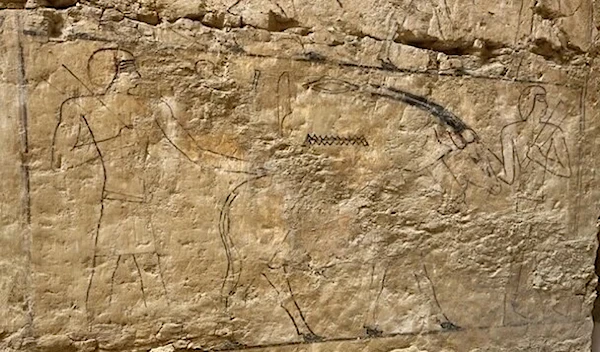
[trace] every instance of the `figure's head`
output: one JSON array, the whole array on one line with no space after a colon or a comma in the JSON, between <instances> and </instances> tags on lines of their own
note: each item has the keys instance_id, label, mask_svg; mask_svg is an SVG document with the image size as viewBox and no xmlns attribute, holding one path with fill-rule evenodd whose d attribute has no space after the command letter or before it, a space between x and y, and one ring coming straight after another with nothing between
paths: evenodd
<instances>
[{"instance_id":1,"label":"figure's head","mask_svg":"<svg viewBox=\"0 0 600 352\"><path fill-rule=\"evenodd\" d=\"M525 88L521 93L519 99L519 103L518 107L521 120L525 121L532 116L537 116L540 118L545 116L548 106L546 98L546 90L542 87L538 85L532 85Z\"/></svg>"},{"instance_id":2,"label":"figure's head","mask_svg":"<svg viewBox=\"0 0 600 352\"><path fill-rule=\"evenodd\" d=\"M107 90L114 86L125 91L136 86L141 76L137 69L133 54L127 50L114 48L104 48L95 51L89 59L87 66L88 77L90 81L95 87Z\"/></svg>"}]
</instances>

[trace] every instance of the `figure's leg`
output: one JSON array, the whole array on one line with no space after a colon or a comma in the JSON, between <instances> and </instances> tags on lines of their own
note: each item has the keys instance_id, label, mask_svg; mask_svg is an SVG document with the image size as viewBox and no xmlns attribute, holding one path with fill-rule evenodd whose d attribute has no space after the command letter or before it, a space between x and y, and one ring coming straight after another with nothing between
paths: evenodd
<instances>
[{"instance_id":1,"label":"figure's leg","mask_svg":"<svg viewBox=\"0 0 600 352\"><path fill-rule=\"evenodd\" d=\"M263 273L262 275L268 282L271 287L277 292L280 303L280 307L284 309L286 313L289 317L293 324L297 334L303 338L307 342L321 341L323 338L315 333L308 323L306 317L296 299L288 276L287 267L284 265L281 269L275 270L268 275L267 273Z\"/></svg>"},{"instance_id":2,"label":"figure's leg","mask_svg":"<svg viewBox=\"0 0 600 352\"><path fill-rule=\"evenodd\" d=\"M114 277L119 267L122 255L118 255L116 261L116 263L111 275L111 282L109 296L109 304L111 304L112 303L114 287Z\"/></svg>"},{"instance_id":3,"label":"figure's leg","mask_svg":"<svg viewBox=\"0 0 600 352\"><path fill-rule=\"evenodd\" d=\"M164 278L159 254L155 252L151 252L149 253L143 253L133 254L132 257L135 267L135 272L137 275L137 279L140 283L140 287L143 287L143 292L148 303L163 301L163 304L169 305L167 293L166 284Z\"/></svg>"},{"instance_id":4,"label":"figure's leg","mask_svg":"<svg viewBox=\"0 0 600 352\"><path fill-rule=\"evenodd\" d=\"M224 271L220 283L220 299L222 307L220 318L214 333L218 337L223 340L225 344L222 348L231 348L242 346L247 338L236 331L260 330L257 325L252 324L252 319L248 318L249 309L246 305L247 295L255 289L254 281L259 279L253 270L244 270L245 259L252 261L256 265L265 265L256 261L254 255L244 259L241 251L252 250L251 246L258 245L255 250L264 250L258 241L251 241L250 238L260 238L261 232L265 227L271 229L267 222L273 213L264 212L265 202L271 201L269 192L264 191L264 185L255 183L263 176L246 179L231 189L221 202L218 214L218 230L225 260L223 267ZM245 327L237 328L241 324ZM245 221L252 218L254 221ZM248 187L251 183L254 187Z\"/></svg>"},{"instance_id":5,"label":"figure's leg","mask_svg":"<svg viewBox=\"0 0 600 352\"><path fill-rule=\"evenodd\" d=\"M508 309L523 319L527 319L527 316L523 313L521 313L519 298L519 292L520 284L523 272L523 263L512 263L511 266L511 271L509 280L509 284L507 290L508 300L505 304L509 305Z\"/></svg>"},{"instance_id":6,"label":"figure's leg","mask_svg":"<svg viewBox=\"0 0 600 352\"><path fill-rule=\"evenodd\" d=\"M95 255L93 261L93 266L90 273L86 295L86 308L88 316L88 320L90 324L103 315L107 314L110 308L114 304L115 300L113 295L115 286L115 275L120 266L122 258L116 255Z\"/></svg>"},{"instance_id":7,"label":"figure's leg","mask_svg":"<svg viewBox=\"0 0 600 352\"><path fill-rule=\"evenodd\" d=\"M236 292L240 280L241 272L241 259L232 239L231 226L231 208L234 201L238 196L238 189L243 183L234 188L232 192L228 194L222 205L219 216L219 232L226 256L227 263L226 270L221 287L221 295L223 299L224 306L226 310L229 308L231 298Z\"/></svg>"},{"instance_id":8,"label":"figure's leg","mask_svg":"<svg viewBox=\"0 0 600 352\"><path fill-rule=\"evenodd\" d=\"M369 309L363 326L367 335L371 337L375 337L383 335L383 332L378 325L377 320L377 315L379 307L379 301L385 285L387 277L387 265L375 262L372 265L372 271L370 283L369 285L370 301Z\"/></svg>"},{"instance_id":9,"label":"figure's leg","mask_svg":"<svg viewBox=\"0 0 600 352\"><path fill-rule=\"evenodd\" d=\"M533 317L531 313L526 308L530 306L536 306L531 304L535 299L535 295L527 289L527 278L531 270L526 261L525 255L521 254L516 257L510 265L510 269L509 276L505 293L504 308L503 325L510 325L516 323L521 323L525 321L531 321Z\"/></svg>"},{"instance_id":10,"label":"figure's leg","mask_svg":"<svg viewBox=\"0 0 600 352\"><path fill-rule=\"evenodd\" d=\"M114 319L118 319L126 314L131 314L131 311L143 307L144 309L148 307L147 296L147 283L146 278L143 274L143 270L139 258L140 254L125 253L118 256L116 261L119 265L115 265L110 276L110 293L106 296L110 297L110 311Z\"/></svg>"},{"instance_id":11,"label":"figure's leg","mask_svg":"<svg viewBox=\"0 0 600 352\"><path fill-rule=\"evenodd\" d=\"M149 294L157 299L164 298L169 306L169 301L163 264L166 257L164 254L164 242L158 236L153 223L152 215L147 207L147 204L142 204L139 211L143 220L139 232L143 234L138 242L142 242L144 253L140 253L137 258L143 271L147 281L149 281Z\"/></svg>"},{"instance_id":12,"label":"figure's leg","mask_svg":"<svg viewBox=\"0 0 600 352\"><path fill-rule=\"evenodd\" d=\"M142 275L142 271L139 264L137 259L136 258L136 254L132 254L131 256L136 269L135 273L137 273L137 279L139 280L140 286L140 290L142 297L143 302L145 307L147 308L147 300L146 293L147 287L148 286L144 285L144 280Z\"/></svg>"},{"instance_id":13,"label":"figure's leg","mask_svg":"<svg viewBox=\"0 0 600 352\"><path fill-rule=\"evenodd\" d=\"M443 330L459 330L460 326L451 321L445 313L438 297L434 281L432 279L427 267L424 263L422 268L415 273L415 277L419 290L426 298L430 305L433 317Z\"/></svg>"},{"instance_id":14,"label":"figure's leg","mask_svg":"<svg viewBox=\"0 0 600 352\"><path fill-rule=\"evenodd\" d=\"M143 310L147 314L155 314L166 307L169 303L166 293L166 288L160 270L158 254L152 253L125 253L118 256L113 270L110 276L110 289L108 295L112 314L119 316L124 314L124 312L133 310L138 311Z\"/></svg>"},{"instance_id":15,"label":"figure's leg","mask_svg":"<svg viewBox=\"0 0 600 352\"><path fill-rule=\"evenodd\" d=\"M169 303L169 301L167 287L164 275L163 265L161 260L161 254L157 252L154 253L154 254L156 258L156 262L158 266L158 273L165 298L167 299L167 303Z\"/></svg>"},{"instance_id":16,"label":"figure's leg","mask_svg":"<svg viewBox=\"0 0 600 352\"><path fill-rule=\"evenodd\" d=\"M466 205L466 193L468 186L468 182L464 182L452 169L446 161L442 158L435 164L428 168L431 176L439 185L442 191L442 198L438 210L442 214L449 214L456 213L463 209Z\"/></svg>"},{"instance_id":17,"label":"figure's leg","mask_svg":"<svg viewBox=\"0 0 600 352\"><path fill-rule=\"evenodd\" d=\"M85 303L85 308L88 315L88 321L93 316L92 311L93 302L95 301L92 296L95 292L94 287L96 283L95 278L97 268L97 261L98 259L95 253L92 256L92 266L90 270L86 292Z\"/></svg>"},{"instance_id":18,"label":"figure's leg","mask_svg":"<svg viewBox=\"0 0 600 352\"><path fill-rule=\"evenodd\" d=\"M100 262L101 257L99 254L100 245L99 247L100 240L102 221L104 217L105 206L104 199L101 199L100 203L97 223L94 230L92 244L92 253L90 273L86 290L85 302L85 306L88 323L91 330L91 325L96 315L104 309L101 304L102 298L101 300L102 294L101 289L104 285L98 285L100 270L103 266Z\"/></svg>"}]
</instances>

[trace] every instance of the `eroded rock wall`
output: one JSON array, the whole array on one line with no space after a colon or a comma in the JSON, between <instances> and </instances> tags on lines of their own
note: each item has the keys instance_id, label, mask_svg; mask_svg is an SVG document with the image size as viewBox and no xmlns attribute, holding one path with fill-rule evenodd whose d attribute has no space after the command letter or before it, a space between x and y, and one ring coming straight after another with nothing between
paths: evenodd
<instances>
[{"instance_id":1,"label":"eroded rock wall","mask_svg":"<svg viewBox=\"0 0 600 352\"><path fill-rule=\"evenodd\" d=\"M0 351L174 351L178 350L359 351L590 351L596 260L599 185L595 177L598 128L598 5L590 0L485 1L427 0L331 0L316 2L300 0L139 0L57 1L0 1L0 162Z\"/></svg>"}]
</instances>

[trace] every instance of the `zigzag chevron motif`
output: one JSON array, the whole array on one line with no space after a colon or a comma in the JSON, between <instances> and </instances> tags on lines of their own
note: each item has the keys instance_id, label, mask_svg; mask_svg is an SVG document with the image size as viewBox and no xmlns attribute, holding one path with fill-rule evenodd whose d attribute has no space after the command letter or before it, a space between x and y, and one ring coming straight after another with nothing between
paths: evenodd
<instances>
[{"instance_id":1,"label":"zigzag chevron motif","mask_svg":"<svg viewBox=\"0 0 600 352\"><path fill-rule=\"evenodd\" d=\"M362 146L366 147L370 145L364 135L356 136L345 136L327 135L307 134L304 145L311 145L334 146Z\"/></svg>"}]
</instances>

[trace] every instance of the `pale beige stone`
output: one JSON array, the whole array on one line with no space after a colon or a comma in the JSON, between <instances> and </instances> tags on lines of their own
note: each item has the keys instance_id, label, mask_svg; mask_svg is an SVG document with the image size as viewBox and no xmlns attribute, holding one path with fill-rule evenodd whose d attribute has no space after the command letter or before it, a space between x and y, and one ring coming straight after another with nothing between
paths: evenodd
<instances>
[{"instance_id":1,"label":"pale beige stone","mask_svg":"<svg viewBox=\"0 0 600 352\"><path fill-rule=\"evenodd\" d=\"M175 347L171 346L173 345L169 345L167 346L159 347L151 349L150 352L173 352L175 351Z\"/></svg>"},{"instance_id":2,"label":"pale beige stone","mask_svg":"<svg viewBox=\"0 0 600 352\"><path fill-rule=\"evenodd\" d=\"M427 352L427 351L419 349L416 347L413 346L408 348L398 349L391 350L388 352Z\"/></svg>"},{"instance_id":3,"label":"pale beige stone","mask_svg":"<svg viewBox=\"0 0 600 352\"><path fill-rule=\"evenodd\" d=\"M0 311L0 351L169 351L200 350L456 352L461 351L590 351L598 224L597 138L599 131L596 5L589 0L508 1L240 0L120 0L70 1L0 1L0 28Z\"/></svg>"}]
</instances>

